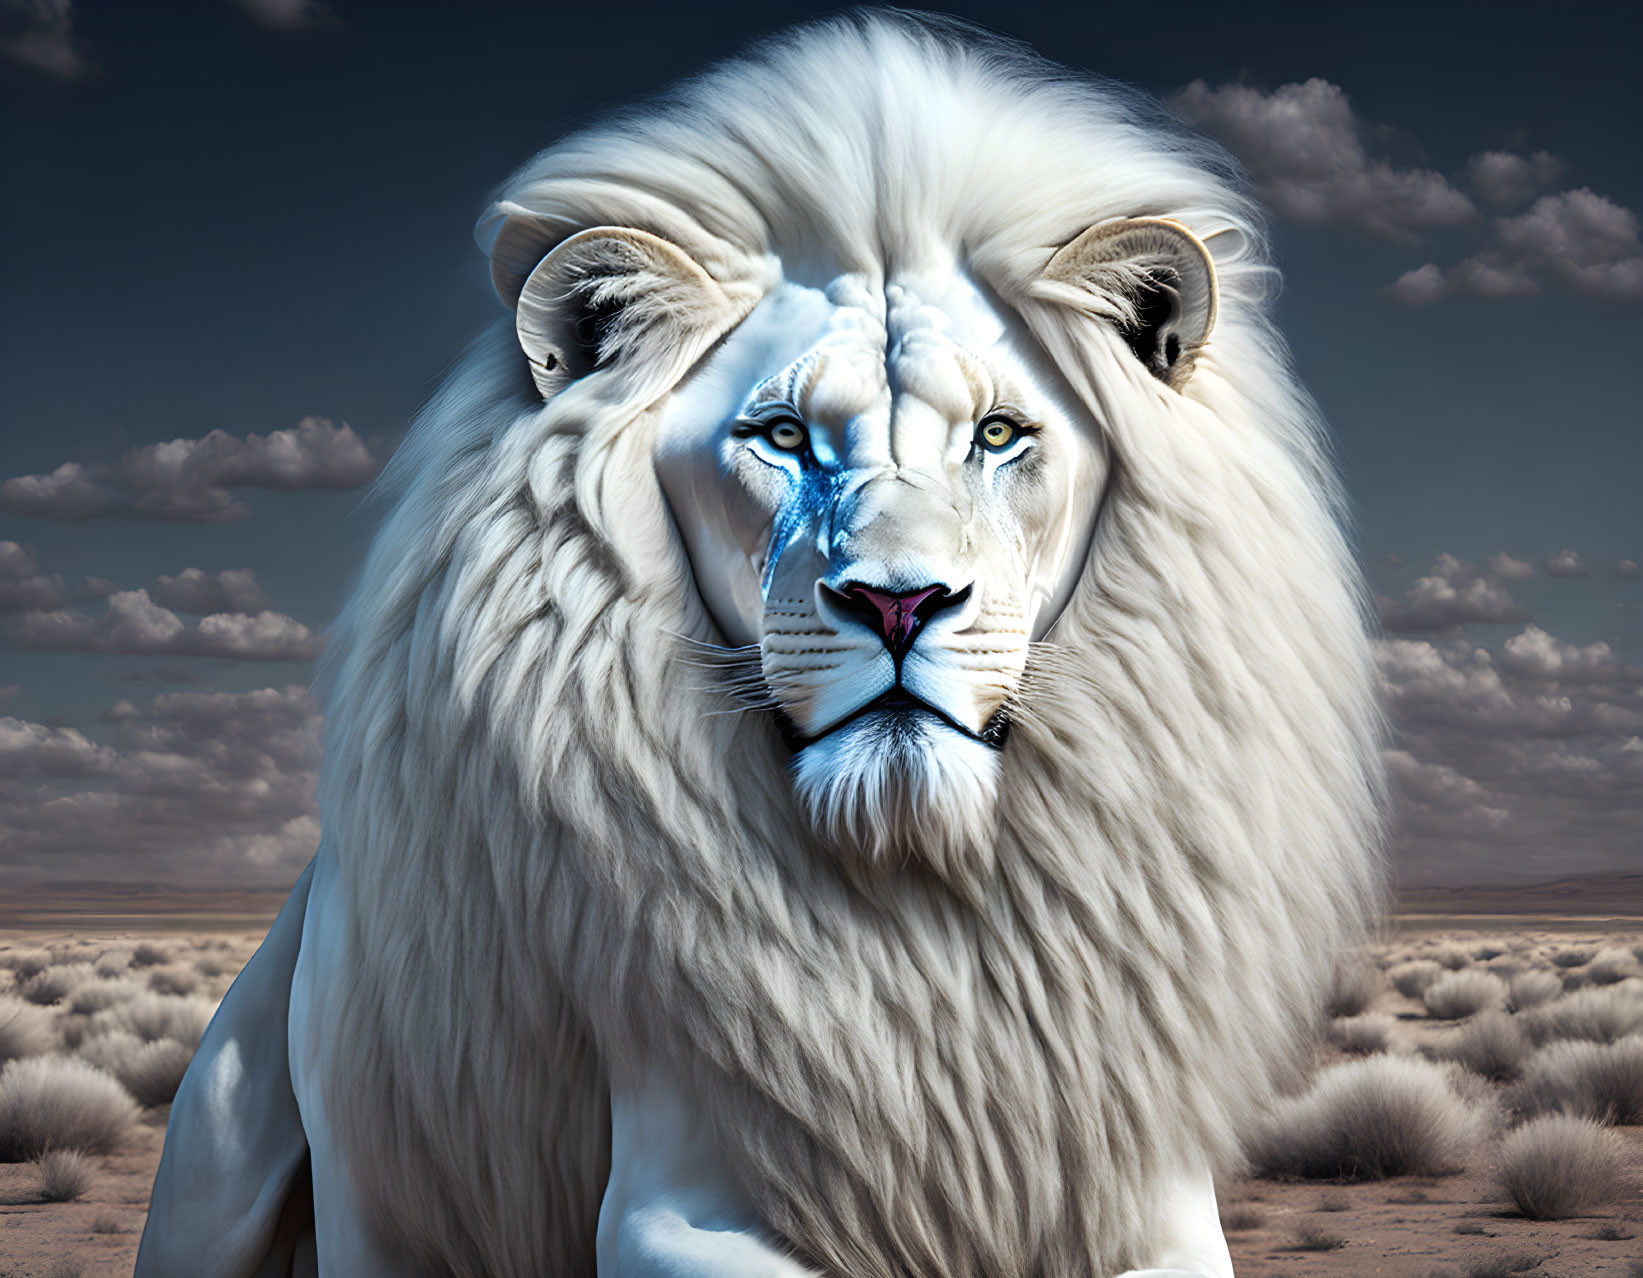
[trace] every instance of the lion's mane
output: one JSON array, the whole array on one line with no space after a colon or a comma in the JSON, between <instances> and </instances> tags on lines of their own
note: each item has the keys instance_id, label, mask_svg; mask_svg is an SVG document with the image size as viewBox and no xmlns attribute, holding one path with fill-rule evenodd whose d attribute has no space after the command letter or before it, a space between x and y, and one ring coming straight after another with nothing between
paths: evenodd
<instances>
[{"instance_id":1,"label":"lion's mane","mask_svg":"<svg viewBox=\"0 0 1643 1278\"><path fill-rule=\"evenodd\" d=\"M674 240L726 284L862 270L870 278L944 250L1018 311L1108 433L1116 466L1081 586L1013 701L991 854L945 873L924 862L868 867L819 844L796 810L781 744L767 715L731 714L678 635L713 638L650 461L659 372L598 371L543 405L506 324L482 338L419 417L385 479L393 505L326 653L328 755L321 796L326 841L339 866L353 976L338 1001L331 1109L368 1210L402 1247L456 1274L593 1272L593 1231L608 1165L608 1083L652 1062L709 1110L764 1219L804 1259L853 1278L1106 1274L1133 1265L1156 1224L1164 1179L1197 1157L1228 1166L1240 1126L1298 1059L1338 946L1355 938L1379 887L1379 725L1359 588L1313 412L1264 313L1271 275L1257 218L1221 153L1114 86L1078 77L956 24L880 12L802 27L538 156L507 184L481 228L505 300L553 243L589 225L633 225ZM1219 241L1220 318L1182 394L1148 378L1103 321L1042 296L1035 281L1052 252L1094 221L1133 214L1176 218Z\"/></svg>"}]
</instances>

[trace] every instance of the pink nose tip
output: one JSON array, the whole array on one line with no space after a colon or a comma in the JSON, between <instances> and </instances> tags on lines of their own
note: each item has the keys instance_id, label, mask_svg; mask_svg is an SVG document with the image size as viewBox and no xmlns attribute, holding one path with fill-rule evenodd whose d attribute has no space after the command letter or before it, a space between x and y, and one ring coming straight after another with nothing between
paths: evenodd
<instances>
[{"instance_id":1,"label":"pink nose tip","mask_svg":"<svg viewBox=\"0 0 1643 1278\"><path fill-rule=\"evenodd\" d=\"M850 594L866 603L877 613L879 620L878 628L880 633L892 646L899 647L910 637L918 622L917 607L940 589L934 586L903 594L893 594L858 586L850 588Z\"/></svg>"},{"instance_id":2,"label":"pink nose tip","mask_svg":"<svg viewBox=\"0 0 1643 1278\"><path fill-rule=\"evenodd\" d=\"M878 590L851 583L841 592L855 607L862 619L873 625L892 652L900 654L908 647L927 617L959 599L941 585L930 585L912 591L895 593Z\"/></svg>"}]
</instances>

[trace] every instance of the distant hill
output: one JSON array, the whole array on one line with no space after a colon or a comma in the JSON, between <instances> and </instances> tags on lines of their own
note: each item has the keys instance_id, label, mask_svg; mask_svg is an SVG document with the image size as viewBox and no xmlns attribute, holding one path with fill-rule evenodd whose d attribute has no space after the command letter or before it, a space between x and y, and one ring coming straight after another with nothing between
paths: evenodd
<instances>
[{"instance_id":1,"label":"distant hill","mask_svg":"<svg viewBox=\"0 0 1643 1278\"><path fill-rule=\"evenodd\" d=\"M1406 889L1398 894L1397 911L1400 915L1428 915L1449 916L1488 915L1561 918L1577 917L1631 919L1643 919L1643 872L1570 877L1541 883L1504 886Z\"/></svg>"},{"instance_id":2,"label":"distant hill","mask_svg":"<svg viewBox=\"0 0 1643 1278\"><path fill-rule=\"evenodd\" d=\"M186 888L113 882L52 882L0 886L0 929L68 932L130 929L138 931L233 931L266 929L288 896L287 888ZM1565 878L1541 883L1502 886L1411 888L1399 892L1395 913L1405 917L1462 918L1473 917L1643 920L1643 872Z\"/></svg>"},{"instance_id":3,"label":"distant hill","mask_svg":"<svg viewBox=\"0 0 1643 1278\"><path fill-rule=\"evenodd\" d=\"M180 888L168 885L154 886L117 882L51 882L0 886L0 929L61 932L158 931L265 931L290 893L288 888Z\"/></svg>"}]
</instances>

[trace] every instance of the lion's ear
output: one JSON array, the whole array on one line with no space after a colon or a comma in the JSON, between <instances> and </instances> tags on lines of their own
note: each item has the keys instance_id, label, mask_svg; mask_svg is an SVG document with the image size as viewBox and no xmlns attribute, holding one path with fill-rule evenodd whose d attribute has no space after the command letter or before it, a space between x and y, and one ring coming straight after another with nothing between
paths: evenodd
<instances>
[{"instance_id":1,"label":"lion's ear","mask_svg":"<svg viewBox=\"0 0 1643 1278\"><path fill-rule=\"evenodd\" d=\"M1043 272L1045 281L1067 286L1102 302L1134 353L1155 377L1176 388L1183 384L1215 321L1217 306L1216 270L1209 249L1188 228L1170 219L1134 218L1096 224L1056 252Z\"/></svg>"},{"instance_id":2,"label":"lion's ear","mask_svg":"<svg viewBox=\"0 0 1643 1278\"><path fill-rule=\"evenodd\" d=\"M632 361L647 367L647 374L680 375L709 344L741 318L747 309L679 247L648 232L631 228L601 227L583 231L561 242L529 273L517 301L516 330L539 392L548 400L571 382L595 370Z\"/></svg>"}]
</instances>

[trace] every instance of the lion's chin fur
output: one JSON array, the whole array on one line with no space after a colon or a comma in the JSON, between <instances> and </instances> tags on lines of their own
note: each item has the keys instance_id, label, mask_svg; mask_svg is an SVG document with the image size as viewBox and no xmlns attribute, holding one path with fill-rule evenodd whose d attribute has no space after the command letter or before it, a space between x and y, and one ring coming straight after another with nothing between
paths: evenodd
<instances>
[{"instance_id":1,"label":"lion's chin fur","mask_svg":"<svg viewBox=\"0 0 1643 1278\"><path fill-rule=\"evenodd\" d=\"M793 787L805 814L823 842L874 861L903 862L917 857L947 877L968 868L990 843L997 795L998 752L924 712L881 709L864 715L800 750L793 763Z\"/></svg>"}]
</instances>

